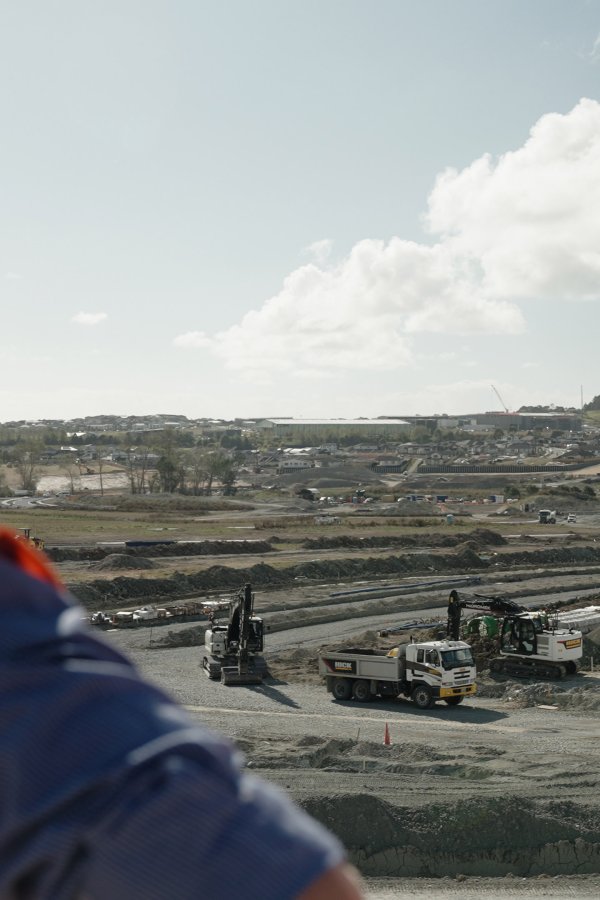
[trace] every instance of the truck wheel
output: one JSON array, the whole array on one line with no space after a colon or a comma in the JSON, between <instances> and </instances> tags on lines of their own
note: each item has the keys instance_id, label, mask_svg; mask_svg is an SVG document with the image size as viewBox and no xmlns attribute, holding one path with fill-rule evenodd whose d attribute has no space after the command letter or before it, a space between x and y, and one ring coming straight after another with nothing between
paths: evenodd
<instances>
[{"instance_id":1,"label":"truck wheel","mask_svg":"<svg viewBox=\"0 0 600 900\"><path fill-rule=\"evenodd\" d=\"M433 704L433 695L431 690L427 685L423 684L424 685L417 685L412 692L411 697L412 700L419 709L429 709Z\"/></svg>"},{"instance_id":2,"label":"truck wheel","mask_svg":"<svg viewBox=\"0 0 600 900\"><path fill-rule=\"evenodd\" d=\"M332 691L333 696L337 700L344 701L350 699L352 692L352 684L350 680L345 678L338 678L333 682Z\"/></svg>"},{"instance_id":3,"label":"truck wheel","mask_svg":"<svg viewBox=\"0 0 600 900\"><path fill-rule=\"evenodd\" d=\"M361 702L367 702L373 697L370 688L370 682L366 680L361 679L354 682L352 694L354 700Z\"/></svg>"},{"instance_id":4,"label":"truck wheel","mask_svg":"<svg viewBox=\"0 0 600 900\"><path fill-rule=\"evenodd\" d=\"M445 701L447 705L454 706L458 705L464 700L463 696L453 696L455 697L451 697L445 698Z\"/></svg>"}]
</instances>

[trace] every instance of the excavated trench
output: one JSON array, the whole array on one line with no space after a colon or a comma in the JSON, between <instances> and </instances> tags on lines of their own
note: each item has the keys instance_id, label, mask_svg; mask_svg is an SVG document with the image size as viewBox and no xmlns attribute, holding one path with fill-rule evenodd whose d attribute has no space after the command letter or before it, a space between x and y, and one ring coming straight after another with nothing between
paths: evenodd
<instances>
[{"instance_id":1,"label":"excavated trench","mask_svg":"<svg viewBox=\"0 0 600 900\"><path fill-rule=\"evenodd\" d=\"M307 811L337 834L347 847L352 860L366 876L388 876L437 877L458 875L501 876L509 874L524 876L597 873L600 869L600 825L597 809L563 801L543 803L517 797L479 797L475 800L434 803L426 802L409 807L397 805L371 794L359 794L309 798L301 803Z\"/></svg>"},{"instance_id":2,"label":"excavated trench","mask_svg":"<svg viewBox=\"0 0 600 900\"><path fill-rule=\"evenodd\" d=\"M270 747L268 742L237 741L254 770L287 770L293 791L293 770L310 770L333 777L340 775L342 790L307 796L295 794L295 799L312 815L339 836L349 852L350 858L366 877L437 877L463 875L481 876L586 874L600 872L600 820L597 807L564 799L545 800L520 796L519 787L511 780L512 762L500 749L473 746L459 764L452 749L437 749L421 744L396 744L389 747L365 741L335 740L307 736L296 743L292 750L280 739ZM391 779L386 798L369 789L368 778ZM343 781L354 774L366 782L361 792L349 793ZM531 774L531 781L544 781L545 773ZM487 784L483 795L476 785Z\"/></svg>"}]
</instances>

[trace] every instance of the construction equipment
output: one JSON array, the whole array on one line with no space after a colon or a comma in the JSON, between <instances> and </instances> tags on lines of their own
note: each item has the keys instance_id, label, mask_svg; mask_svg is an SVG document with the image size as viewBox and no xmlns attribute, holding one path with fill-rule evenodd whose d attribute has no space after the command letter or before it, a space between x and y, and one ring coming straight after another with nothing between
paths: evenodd
<instances>
[{"instance_id":1,"label":"construction equipment","mask_svg":"<svg viewBox=\"0 0 600 900\"><path fill-rule=\"evenodd\" d=\"M232 599L207 603L204 608L210 619L210 626L205 633L205 645L203 649L202 666L208 677L215 680L219 678L224 685L244 685L261 684L267 673L266 663L262 655L264 640L264 630L263 620L254 614L254 596L250 584L246 584ZM217 620L218 611L228 609L228 624L219 624Z\"/></svg>"},{"instance_id":2,"label":"construction equipment","mask_svg":"<svg viewBox=\"0 0 600 900\"><path fill-rule=\"evenodd\" d=\"M540 509L538 514L539 520L539 524L556 524L556 511L548 509Z\"/></svg>"},{"instance_id":3,"label":"construction equipment","mask_svg":"<svg viewBox=\"0 0 600 900\"><path fill-rule=\"evenodd\" d=\"M44 543L43 539L31 534L31 527L22 527L18 530L22 533L18 535L17 534L17 538L26 540L29 544L37 549L42 550L44 549Z\"/></svg>"},{"instance_id":4,"label":"construction equipment","mask_svg":"<svg viewBox=\"0 0 600 900\"><path fill-rule=\"evenodd\" d=\"M447 633L453 639L460 638L462 609L478 610L483 615L471 620L466 626L471 633L477 629L482 636L494 638L498 641L499 655L490 660L491 672L520 676L531 676L558 680L568 674L575 674L583 650L582 633L572 628L560 628L556 615L543 610L531 611L509 599L497 596L489 597L477 594L467 595L452 589L449 595Z\"/></svg>"},{"instance_id":5,"label":"construction equipment","mask_svg":"<svg viewBox=\"0 0 600 900\"><path fill-rule=\"evenodd\" d=\"M318 657L319 672L325 679L327 689L336 699L341 701L353 699L360 702L367 702L376 696L387 697L397 697L401 695L408 697L421 709L429 709L437 699L442 699L451 706L460 704L465 697L474 694L476 690L475 680L476 672L470 647L466 642L457 640L444 640L404 644L389 651L358 648L352 648L324 653Z\"/></svg>"}]
</instances>

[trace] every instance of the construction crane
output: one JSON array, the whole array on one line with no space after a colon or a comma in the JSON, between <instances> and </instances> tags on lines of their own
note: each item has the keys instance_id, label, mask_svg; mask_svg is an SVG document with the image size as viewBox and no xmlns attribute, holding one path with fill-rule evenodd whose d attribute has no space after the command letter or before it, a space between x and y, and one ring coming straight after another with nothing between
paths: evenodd
<instances>
[{"instance_id":1,"label":"construction crane","mask_svg":"<svg viewBox=\"0 0 600 900\"><path fill-rule=\"evenodd\" d=\"M509 411L509 410L502 398L502 397L496 387L492 384L491 386L493 390L497 396L504 410L508 415Z\"/></svg>"}]
</instances>

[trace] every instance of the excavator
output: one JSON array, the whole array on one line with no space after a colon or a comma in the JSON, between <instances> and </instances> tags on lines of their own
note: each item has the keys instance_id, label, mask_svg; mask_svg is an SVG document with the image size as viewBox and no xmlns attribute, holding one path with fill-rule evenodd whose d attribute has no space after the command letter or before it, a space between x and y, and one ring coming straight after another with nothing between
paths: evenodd
<instances>
[{"instance_id":1,"label":"excavator","mask_svg":"<svg viewBox=\"0 0 600 900\"><path fill-rule=\"evenodd\" d=\"M205 633L205 644L203 649L202 666L207 676L212 680L220 679L224 685L248 685L261 684L268 673L266 662L261 655L264 644L264 627L263 620L254 614L254 595L250 584L246 584L232 599L205 603L203 610L209 617L210 626ZM218 624L218 613L222 610L228 610L228 624Z\"/></svg>"},{"instance_id":2,"label":"excavator","mask_svg":"<svg viewBox=\"0 0 600 900\"><path fill-rule=\"evenodd\" d=\"M583 650L582 633L573 629L560 628L557 617L543 610L532 611L507 598L497 596L489 597L478 594L466 594L453 590L449 594L447 633L454 640L460 639L462 611L466 609L479 611L482 615L470 620L466 625L471 634L476 630L481 634L498 640L499 655L490 659L490 672L519 676L530 676L548 679L559 679L576 672Z\"/></svg>"}]
</instances>

